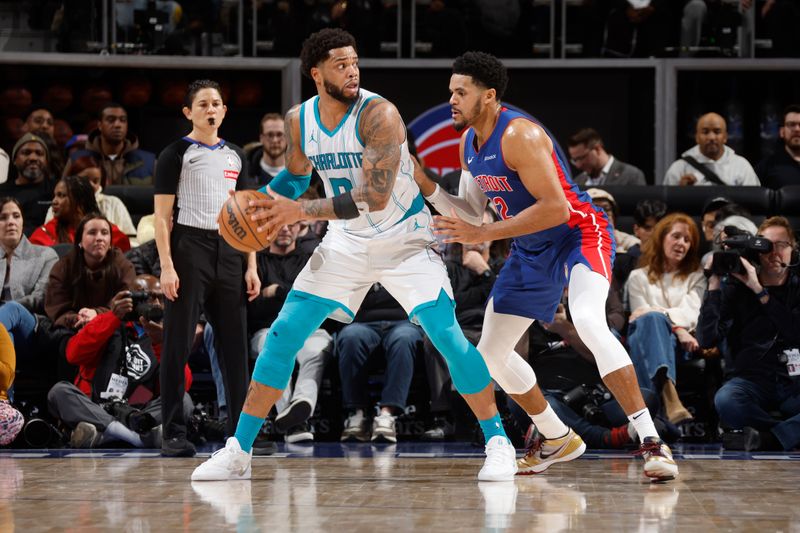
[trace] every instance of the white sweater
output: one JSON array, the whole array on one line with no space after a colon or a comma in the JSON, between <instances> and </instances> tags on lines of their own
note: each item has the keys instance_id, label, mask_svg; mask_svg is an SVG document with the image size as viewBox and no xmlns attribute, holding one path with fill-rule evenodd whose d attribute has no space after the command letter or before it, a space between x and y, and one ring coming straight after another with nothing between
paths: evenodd
<instances>
[{"instance_id":1,"label":"white sweater","mask_svg":"<svg viewBox=\"0 0 800 533\"><path fill-rule=\"evenodd\" d=\"M711 170L725 183L732 186L760 186L761 184L751 164L743 157L736 154L734 150L725 145L723 156L718 160L713 160L703 155L700 151L699 146L695 146L681 155L690 156ZM672 163L668 169L664 178L663 185L679 185L680 179L683 175L692 174L698 179L695 185L717 185L706 179L700 171L681 158Z\"/></svg>"},{"instance_id":2,"label":"white sweater","mask_svg":"<svg viewBox=\"0 0 800 533\"><path fill-rule=\"evenodd\" d=\"M632 270L626 284L630 311L633 312L640 308L650 308L656 311L666 312L674 325L679 326L691 331L696 328L703 296L707 285L707 281L701 270L692 273L684 279L676 279L674 275L670 273L664 274L657 284L651 284L647 276L648 267Z\"/></svg>"}]
</instances>

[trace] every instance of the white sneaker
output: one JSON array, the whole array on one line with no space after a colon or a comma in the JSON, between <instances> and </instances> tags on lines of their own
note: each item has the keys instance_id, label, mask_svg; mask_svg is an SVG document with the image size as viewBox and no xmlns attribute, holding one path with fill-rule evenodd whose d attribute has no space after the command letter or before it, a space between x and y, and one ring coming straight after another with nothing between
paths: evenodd
<instances>
[{"instance_id":1,"label":"white sneaker","mask_svg":"<svg viewBox=\"0 0 800 533\"><path fill-rule=\"evenodd\" d=\"M190 477L192 481L216 481L239 480L249 480L251 476L251 466L252 452L248 453L243 452L239 443L235 437L229 437L225 447L213 453L211 457L195 469Z\"/></svg>"},{"instance_id":2,"label":"white sneaker","mask_svg":"<svg viewBox=\"0 0 800 533\"><path fill-rule=\"evenodd\" d=\"M497 435L491 438L486 445L485 449L486 457L485 463L477 475L480 481L512 481L517 471L516 450L506 437Z\"/></svg>"},{"instance_id":3,"label":"white sneaker","mask_svg":"<svg viewBox=\"0 0 800 533\"><path fill-rule=\"evenodd\" d=\"M389 414L383 413L373 419L372 433L371 442L382 442L395 443L397 442L396 429L396 418Z\"/></svg>"}]
</instances>

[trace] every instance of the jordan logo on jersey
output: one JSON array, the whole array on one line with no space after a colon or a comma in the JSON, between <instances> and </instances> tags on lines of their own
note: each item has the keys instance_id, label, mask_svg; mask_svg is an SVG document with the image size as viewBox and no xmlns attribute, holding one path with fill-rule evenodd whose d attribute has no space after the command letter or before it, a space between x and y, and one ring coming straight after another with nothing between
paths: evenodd
<instances>
[{"instance_id":1,"label":"jordan logo on jersey","mask_svg":"<svg viewBox=\"0 0 800 533\"><path fill-rule=\"evenodd\" d=\"M506 176L497 176L479 175L474 177L474 179L480 188L484 193L489 192L510 192L514 190L510 185Z\"/></svg>"},{"instance_id":2,"label":"jordan logo on jersey","mask_svg":"<svg viewBox=\"0 0 800 533\"><path fill-rule=\"evenodd\" d=\"M361 168L362 164L362 154L355 152L340 152L338 153L324 153L316 155L312 155L308 156L313 165L318 171L333 170L356 168Z\"/></svg>"}]
</instances>

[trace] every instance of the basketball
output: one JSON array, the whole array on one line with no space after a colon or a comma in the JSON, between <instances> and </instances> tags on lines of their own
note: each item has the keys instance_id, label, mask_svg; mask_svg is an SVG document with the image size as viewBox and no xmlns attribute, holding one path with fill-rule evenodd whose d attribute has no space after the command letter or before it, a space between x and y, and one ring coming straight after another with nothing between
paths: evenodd
<instances>
[{"instance_id":1,"label":"basketball","mask_svg":"<svg viewBox=\"0 0 800 533\"><path fill-rule=\"evenodd\" d=\"M265 249L269 244L265 232L260 234L256 232L257 224L249 219L255 209L248 206L250 200L258 200L266 198L265 194L252 190L236 191L235 195L229 197L223 206L218 217L219 231L227 243L237 250L244 252L255 252Z\"/></svg>"}]
</instances>

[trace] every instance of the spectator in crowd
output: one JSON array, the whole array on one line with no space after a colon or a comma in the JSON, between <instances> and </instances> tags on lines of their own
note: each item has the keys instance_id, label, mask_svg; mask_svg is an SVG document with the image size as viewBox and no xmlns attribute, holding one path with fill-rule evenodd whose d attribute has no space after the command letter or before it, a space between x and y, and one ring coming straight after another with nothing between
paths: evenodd
<instances>
[{"instance_id":1,"label":"spectator in crowd","mask_svg":"<svg viewBox=\"0 0 800 533\"><path fill-rule=\"evenodd\" d=\"M72 175L61 178L56 185L52 205L54 218L33 232L30 239L31 243L47 246L64 243L72 243L75 236L75 230L80 221L90 213L100 213L95 196L95 190L87 179ZM127 236L115 225L111 223L111 244L124 252L130 250L130 242Z\"/></svg>"},{"instance_id":2,"label":"spectator in crowd","mask_svg":"<svg viewBox=\"0 0 800 533\"><path fill-rule=\"evenodd\" d=\"M250 345L252 358L256 358L261 351L271 326L283 305L295 279L311 256L311 251L298 248L298 233L305 224L299 222L281 228L267 249L257 254L259 278L263 281L260 295L248 305L247 319L249 332L252 336ZM320 327L307 339L297 355L298 372L294 383L290 381L276 405L277 415L275 419L275 429L285 434L286 442L293 443L313 440L314 435L308 421L315 408L324 369L330 355L331 335Z\"/></svg>"},{"instance_id":3,"label":"spectator in crowd","mask_svg":"<svg viewBox=\"0 0 800 533\"><path fill-rule=\"evenodd\" d=\"M630 354L640 383L644 385L653 384L663 401L666 416L670 422L677 423L692 417L681 402L676 390L676 353L683 357L699 350L698 342L691 332L695 330L706 280L700 267L699 244L699 232L692 218L682 213L673 213L663 218L655 227L651 238L644 247L639 267L631 273L626 285L631 313L629 317L628 342Z\"/></svg>"},{"instance_id":4,"label":"spectator in crowd","mask_svg":"<svg viewBox=\"0 0 800 533\"><path fill-rule=\"evenodd\" d=\"M99 314L109 311L112 298L119 292L134 285L135 273L133 266L124 256L122 252L111 244L112 226L109 221L97 213L91 213L81 220L75 231L75 239L72 249L53 266L50 275L45 300L45 311L56 327L63 327L78 330Z\"/></svg>"},{"instance_id":5,"label":"spectator in crowd","mask_svg":"<svg viewBox=\"0 0 800 533\"><path fill-rule=\"evenodd\" d=\"M72 174L72 166L77 158L89 156L100 161L106 181L105 185L152 185L154 172L155 157L153 153L140 149L137 137L128 131L128 118L126 110L118 103L107 103L100 111L98 128L90 133L85 150L79 150L73 153L64 169L63 176Z\"/></svg>"},{"instance_id":6,"label":"spectator in crowd","mask_svg":"<svg viewBox=\"0 0 800 533\"><path fill-rule=\"evenodd\" d=\"M120 231L129 237L135 239L137 233L128 210L118 197L103 194L104 181L101 168L98 161L88 156L84 156L74 160L72 168L72 174L88 180L94 190L99 212L108 218L111 223L118 227ZM52 205L46 216L45 223L49 222L54 217Z\"/></svg>"},{"instance_id":7,"label":"spectator in crowd","mask_svg":"<svg viewBox=\"0 0 800 533\"><path fill-rule=\"evenodd\" d=\"M420 327L410 322L404 310L380 284L374 284L368 292L353 322L347 325L336 335L335 348L342 384L343 408L349 412L341 437L341 441L397 442L396 418L405 408L413 373L415 356L422 342L423 335ZM367 361L375 354L378 348L382 348L386 361L386 368L379 407L379 415L374 418L370 427L370 411L372 406L369 400Z\"/></svg>"},{"instance_id":8,"label":"spectator in crowd","mask_svg":"<svg viewBox=\"0 0 800 533\"><path fill-rule=\"evenodd\" d=\"M14 197L0 198L0 249L0 279L2 279L2 292L0 299L4 302L16 302L32 313L43 313L45 292L50 271L58 259L56 252L51 248L32 244L23 233L23 214L20 204ZM5 306L0 306L1 315Z\"/></svg>"},{"instance_id":9,"label":"spectator in crowd","mask_svg":"<svg viewBox=\"0 0 800 533\"><path fill-rule=\"evenodd\" d=\"M162 335L163 297L158 279L151 275L137 276L131 289L147 295L147 300L133 299L131 290L126 289L117 293L110 302L110 310L100 313L88 322L67 343L66 360L80 368L74 384L64 381L57 383L48 393L49 412L72 430L70 446L76 448L92 448L114 441L122 441L139 448L159 448L161 444L161 419L157 369L160 358ZM184 409L190 417L194 406L187 392L184 396ZM192 377L188 364L184 370L186 377L186 391L190 388Z\"/></svg>"},{"instance_id":10,"label":"spectator in crowd","mask_svg":"<svg viewBox=\"0 0 800 533\"><path fill-rule=\"evenodd\" d=\"M633 214L634 221L633 228L634 235L641 243L628 248L627 253L636 257L641 256L641 247L651 238L654 227L667 213L667 206L663 201L646 199L637 202Z\"/></svg>"},{"instance_id":11,"label":"spectator in crowd","mask_svg":"<svg viewBox=\"0 0 800 533\"><path fill-rule=\"evenodd\" d=\"M40 136L45 135L49 136L51 138L55 138L55 123L54 118L50 111L44 108L36 108L30 112L23 126L23 131L27 133L33 133Z\"/></svg>"},{"instance_id":12,"label":"spectator in crowd","mask_svg":"<svg viewBox=\"0 0 800 533\"><path fill-rule=\"evenodd\" d=\"M582 172L573 178L577 185L583 189L594 186L607 185L646 185L644 173L635 166L622 162L606 151L601 137L598 132L590 128L583 128L569 138L568 147L571 163Z\"/></svg>"},{"instance_id":13,"label":"spectator in crowd","mask_svg":"<svg viewBox=\"0 0 800 533\"><path fill-rule=\"evenodd\" d=\"M673 162L668 169L663 181L663 185L704 185L759 186L760 182L749 162L743 157L736 154L733 149L727 146L727 126L723 117L715 113L707 113L698 119L695 138L697 145L683 153L681 158Z\"/></svg>"},{"instance_id":14,"label":"spectator in crowd","mask_svg":"<svg viewBox=\"0 0 800 533\"><path fill-rule=\"evenodd\" d=\"M13 342L4 326L0 323L0 446L6 446L14 440L21 430L24 424L24 418L20 412L12 406L9 400L9 391L15 378L16 358Z\"/></svg>"},{"instance_id":15,"label":"spectator in crowd","mask_svg":"<svg viewBox=\"0 0 800 533\"><path fill-rule=\"evenodd\" d=\"M703 207L701 214L702 233L704 238L705 244L704 249L708 249L714 241L714 229L717 223L717 214L723 206L733 203L730 199L723 197L715 197L706 201Z\"/></svg>"},{"instance_id":16,"label":"spectator in crowd","mask_svg":"<svg viewBox=\"0 0 800 533\"><path fill-rule=\"evenodd\" d=\"M800 185L800 105L794 103L785 109L783 115L783 122L779 131L780 137L783 141L783 150L778 150L772 155L761 161L757 168L757 173L763 185L770 188L777 189L787 185Z\"/></svg>"},{"instance_id":17,"label":"spectator in crowd","mask_svg":"<svg viewBox=\"0 0 800 533\"><path fill-rule=\"evenodd\" d=\"M472 245L453 244L449 247L455 251L445 261L451 283L456 304L456 318L466 337L471 343L477 345L482 331L486 303L498 273L503 264L503 259L491 257L490 252L492 242L488 242ZM451 409L450 396L452 381L445 360L432 344L429 338L425 335L423 343L426 371L430 388L432 425L422 436L427 440L441 440L453 434L453 421L450 417ZM494 215L487 209L484 213L484 221L490 222L494 220Z\"/></svg>"},{"instance_id":18,"label":"spectator in crowd","mask_svg":"<svg viewBox=\"0 0 800 533\"><path fill-rule=\"evenodd\" d=\"M616 243L616 249L617 253L625 252L632 247L640 244L640 240L635 236L617 229L616 222L618 215L618 206L612 194L604 190L596 188L589 188L586 191L592 199L594 205L603 209L608 217L611 224L614 228L614 235Z\"/></svg>"},{"instance_id":19,"label":"spectator in crowd","mask_svg":"<svg viewBox=\"0 0 800 533\"><path fill-rule=\"evenodd\" d=\"M800 370L800 328L798 322L800 315L800 278L792 266L798 263L796 238L787 218L777 216L766 219L757 232L772 243L772 251L740 259L744 272L721 276L713 272L713 257L706 267L710 273L698 323L698 341L703 349L725 345L726 372L730 378L715 394L715 405L722 423L730 429L743 429L743 442L735 443L738 449L775 449L792 450L800 446L800 384L797 380ZM773 417L772 411L779 411L785 420Z\"/></svg>"},{"instance_id":20,"label":"spectator in crowd","mask_svg":"<svg viewBox=\"0 0 800 533\"><path fill-rule=\"evenodd\" d=\"M136 271L137 275L150 274L160 278L161 272L161 267L155 240L151 239L143 244L133 248L126 252L126 256L133 265Z\"/></svg>"},{"instance_id":21,"label":"spectator in crowd","mask_svg":"<svg viewBox=\"0 0 800 533\"><path fill-rule=\"evenodd\" d=\"M49 150L43 138L32 133L26 133L18 140L13 149L11 158L15 171L8 181L0 187L0 196L12 196L18 199L25 217L24 233L29 236L36 227L43 223L48 207L52 201L55 182L49 171Z\"/></svg>"},{"instance_id":22,"label":"spectator in crowd","mask_svg":"<svg viewBox=\"0 0 800 533\"><path fill-rule=\"evenodd\" d=\"M253 183L253 188L257 189L266 185L285 167L284 155L287 148L287 144L284 134L284 118L278 113L267 113L261 118L259 143L248 153L249 175L250 179Z\"/></svg>"}]
</instances>

